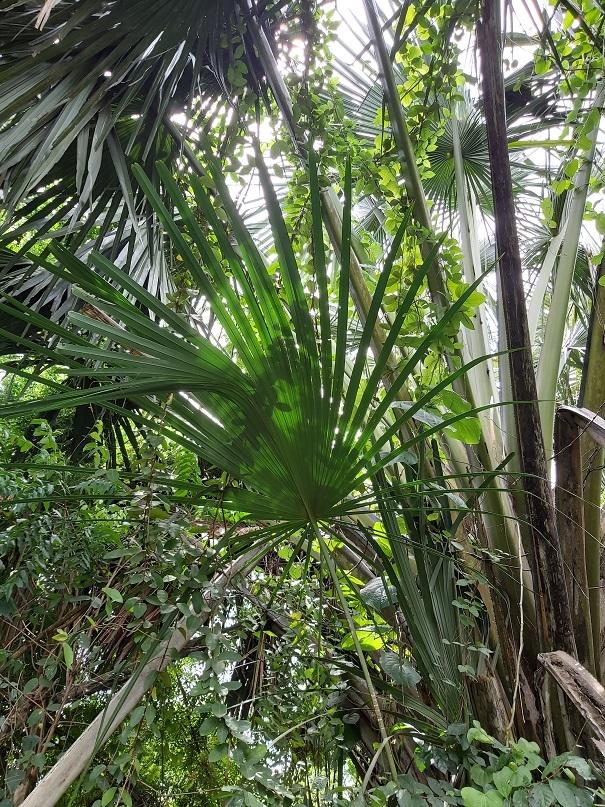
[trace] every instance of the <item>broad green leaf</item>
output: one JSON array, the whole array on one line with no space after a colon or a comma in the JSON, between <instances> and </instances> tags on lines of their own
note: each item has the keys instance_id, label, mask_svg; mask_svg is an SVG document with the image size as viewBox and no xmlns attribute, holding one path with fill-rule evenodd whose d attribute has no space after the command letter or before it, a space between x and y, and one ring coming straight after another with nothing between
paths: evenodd
<instances>
[{"instance_id":1,"label":"broad green leaf","mask_svg":"<svg viewBox=\"0 0 605 807\"><path fill-rule=\"evenodd\" d=\"M218 702L211 704L210 708L212 713L216 718L220 718L224 717L227 713L227 705Z\"/></svg>"},{"instance_id":2,"label":"broad green leaf","mask_svg":"<svg viewBox=\"0 0 605 807\"><path fill-rule=\"evenodd\" d=\"M471 768L470 773L471 778L473 782L481 787L483 787L491 782L492 778L492 774L486 770L486 768L478 764L474 764Z\"/></svg>"},{"instance_id":3,"label":"broad green leaf","mask_svg":"<svg viewBox=\"0 0 605 807\"><path fill-rule=\"evenodd\" d=\"M111 803L117 790L117 787L109 787L103 794L101 799L101 803L102 807L105 807Z\"/></svg>"},{"instance_id":4,"label":"broad green leaf","mask_svg":"<svg viewBox=\"0 0 605 807\"><path fill-rule=\"evenodd\" d=\"M555 797L548 783L538 783L533 785L529 791L528 799L529 801L529 807L549 807L555 801Z\"/></svg>"},{"instance_id":5,"label":"broad green leaf","mask_svg":"<svg viewBox=\"0 0 605 807\"><path fill-rule=\"evenodd\" d=\"M74 654L72 649L68 642L63 642L62 644L63 654L65 662L67 669L71 669L73 665L74 658Z\"/></svg>"},{"instance_id":6,"label":"broad green leaf","mask_svg":"<svg viewBox=\"0 0 605 807\"><path fill-rule=\"evenodd\" d=\"M521 766L514 768L507 766L493 773L493 780L498 790L505 798L509 796L512 790L520 787L524 787L530 784L532 780L531 773L528 768Z\"/></svg>"},{"instance_id":7,"label":"broad green leaf","mask_svg":"<svg viewBox=\"0 0 605 807\"><path fill-rule=\"evenodd\" d=\"M585 779L590 779L594 777L589 763L584 759L575 755L571 752L566 752L557 756L550 760L544 769L543 776L547 777L560 768L572 768Z\"/></svg>"},{"instance_id":8,"label":"broad green leaf","mask_svg":"<svg viewBox=\"0 0 605 807\"><path fill-rule=\"evenodd\" d=\"M474 725L467 731L467 738L469 742L476 742L494 746L496 742L495 738L490 735L475 721Z\"/></svg>"},{"instance_id":9,"label":"broad green leaf","mask_svg":"<svg viewBox=\"0 0 605 807\"><path fill-rule=\"evenodd\" d=\"M507 798L510 794L513 788L512 781L514 776L512 769L507 766L500 770L493 773L493 781L497 788L504 798Z\"/></svg>"},{"instance_id":10,"label":"broad green leaf","mask_svg":"<svg viewBox=\"0 0 605 807\"><path fill-rule=\"evenodd\" d=\"M114 588L106 586L102 588L102 590L110 600L120 603L123 603L123 596L120 591Z\"/></svg>"},{"instance_id":11,"label":"broad green leaf","mask_svg":"<svg viewBox=\"0 0 605 807\"><path fill-rule=\"evenodd\" d=\"M384 641L381 635L370 628L357 628L357 637L363 650L370 652L380 650L384 645ZM355 650L355 644L352 636L348 634L341 643L342 650Z\"/></svg>"},{"instance_id":12,"label":"broad green leaf","mask_svg":"<svg viewBox=\"0 0 605 807\"><path fill-rule=\"evenodd\" d=\"M248 763L253 764L257 764L261 762L266 756L268 751L267 746L263 744L255 745L249 749L246 755L246 759Z\"/></svg>"},{"instance_id":13,"label":"broad green leaf","mask_svg":"<svg viewBox=\"0 0 605 807\"><path fill-rule=\"evenodd\" d=\"M502 796L495 790L491 790L487 792L483 792L471 787L465 787L461 789L461 794L465 807L502 807L503 803Z\"/></svg>"},{"instance_id":14,"label":"broad green leaf","mask_svg":"<svg viewBox=\"0 0 605 807\"><path fill-rule=\"evenodd\" d=\"M142 720L146 710L145 703L135 707L130 716L130 726L133 727L137 726Z\"/></svg>"},{"instance_id":15,"label":"broad green leaf","mask_svg":"<svg viewBox=\"0 0 605 807\"><path fill-rule=\"evenodd\" d=\"M475 417L469 417L458 421L456 424L448 428L454 438L464 443L471 445L475 445L479 443L481 439L481 425L479 419Z\"/></svg>"},{"instance_id":16,"label":"broad green leaf","mask_svg":"<svg viewBox=\"0 0 605 807\"><path fill-rule=\"evenodd\" d=\"M593 801L591 794L587 791L577 787L570 782L562 779L552 779L549 784L556 801L562 807L589 807Z\"/></svg>"},{"instance_id":17,"label":"broad green leaf","mask_svg":"<svg viewBox=\"0 0 605 807\"><path fill-rule=\"evenodd\" d=\"M206 717L202 722L199 729L200 736L209 736L216 732L217 730L222 724L217 718L213 717Z\"/></svg>"},{"instance_id":18,"label":"broad green leaf","mask_svg":"<svg viewBox=\"0 0 605 807\"><path fill-rule=\"evenodd\" d=\"M213 747L210 751L208 755L208 760L210 763L217 762L227 757L229 748L227 744L221 744Z\"/></svg>"},{"instance_id":19,"label":"broad green leaf","mask_svg":"<svg viewBox=\"0 0 605 807\"><path fill-rule=\"evenodd\" d=\"M408 660L402 659L395 653L391 651L383 651L380 655L380 665L384 672L396 683L404 686L414 688L422 678Z\"/></svg>"}]
</instances>

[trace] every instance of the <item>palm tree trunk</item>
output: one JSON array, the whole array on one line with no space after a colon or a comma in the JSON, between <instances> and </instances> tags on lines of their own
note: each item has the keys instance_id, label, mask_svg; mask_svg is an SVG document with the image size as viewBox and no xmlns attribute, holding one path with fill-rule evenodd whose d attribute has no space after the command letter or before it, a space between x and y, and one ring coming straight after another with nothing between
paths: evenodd
<instances>
[{"instance_id":1,"label":"palm tree trunk","mask_svg":"<svg viewBox=\"0 0 605 807\"><path fill-rule=\"evenodd\" d=\"M477 28L480 55L494 207L498 269L509 354L510 373L518 438L518 447L528 521L533 545L529 554L532 569L540 645L545 650L561 649L575 657L576 649L556 522L554 505L548 477L545 453L537 401L537 392L525 302L525 295L515 215L507 140L500 26L500 5L498 0L483 0L482 16Z\"/></svg>"}]
</instances>

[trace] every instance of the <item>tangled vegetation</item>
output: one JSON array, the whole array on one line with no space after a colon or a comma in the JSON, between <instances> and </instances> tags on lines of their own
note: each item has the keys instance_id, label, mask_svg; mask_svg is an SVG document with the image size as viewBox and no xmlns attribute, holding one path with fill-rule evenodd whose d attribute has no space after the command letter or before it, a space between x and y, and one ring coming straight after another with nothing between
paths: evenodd
<instances>
[{"instance_id":1,"label":"tangled vegetation","mask_svg":"<svg viewBox=\"0 0 605 807\"><path fill-rule=\"evenodd\" d=\"M276 805L588 807L605 801L605 714L601 512L605 455L605 197L602 112L605 8L600 0L498 1L295 0L260 2L172 0L0 0L0 194L0 348L0 807L268 807Z\"/></svg>"}]
</instances>

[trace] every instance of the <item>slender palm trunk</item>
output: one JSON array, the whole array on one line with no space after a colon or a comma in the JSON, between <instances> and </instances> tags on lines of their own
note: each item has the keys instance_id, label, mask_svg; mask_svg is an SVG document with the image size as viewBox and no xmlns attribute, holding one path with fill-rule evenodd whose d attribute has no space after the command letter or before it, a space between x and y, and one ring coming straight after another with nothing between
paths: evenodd
<instances>
[{"instance_id":1,"label":"slender palm trunk","mask_svg":"<svg viewBox=\"0 0 605 807\"><path fill-rule=\"evenodd\" d=\"M540 644L544 650L561 649L575 656L576 648L557 529L553 499L548 477L544 445L537 401L537 391L530 341L518 237L516 224L507 140L500 25L500 5L498 0L484 0L477 32L480 54L494 206L499 282L508 347L511 383L517 429L519 458L525 496L525 506L532 542L530 557L534 587Z\"/></svg>"},{"instance_id":2,"label":"slender palm trunk","mask_svg":"<svg viewBox=\"0 0 605 807\"><path fill-rule=\"evenodd\" d=\"M584 509L584 543L595 671L597 679L602 680L601 659L602 646L601 629L601 557L602 553L601 532L601 503L603 466L605 462L605 450L594 442L588 434L581 437L582 465L584 473L583 503ZM579 406L589 409L603 416L603 408L605 404L605 287L600 283L605 277L605 259L603 259L597 272L586 352L582 376L582 384L579 399Z\"/></svg>"}]
</instances>

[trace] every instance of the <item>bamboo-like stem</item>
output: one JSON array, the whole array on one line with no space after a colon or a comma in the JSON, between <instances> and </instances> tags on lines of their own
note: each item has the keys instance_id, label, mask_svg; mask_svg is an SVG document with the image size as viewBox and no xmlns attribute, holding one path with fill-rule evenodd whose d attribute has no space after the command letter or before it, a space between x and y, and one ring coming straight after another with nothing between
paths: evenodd
<instances>
[{"instance_id":1,"label":"bamboo-like stem","mask_svg":"<svg viewBox=\"0 0 605 807\"><path fill-rule=\"evenodd\" d=\"M190 617L181 619L169 637L158 645L150 659L128 680L38 784L22 803L22 807L53 807L71 785L87 767L94 755L108 740L152 686L158 672L164 670L185 646L195 632L208 618L223 597L233 578L257 562L259 554L256 548L232 561L225 570L214 578L204 597L207 610L191 625Z\"/></svg>"},{"instance_id":2,"label":"bamboo-like stem","mask_svg":"<svg viewBox=\"0 0 605 807\"><path fill-rule=\"evenodd\" d=\"M603 466L605 462L605 451L587 435L581 437L582 462L585 469L583 494L584 508L584 535L587 577L596 677L602 681L601 656L601 595L600 580L602 547L601 542L601 503ZM605 276L605 258L597 271L582 378L579 405L603 415L602 408L605 403L605 288L600 282Z\"/></svg>"}]
</instances>

